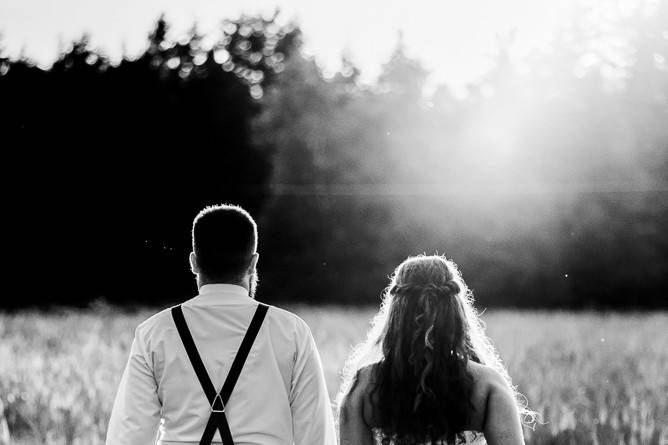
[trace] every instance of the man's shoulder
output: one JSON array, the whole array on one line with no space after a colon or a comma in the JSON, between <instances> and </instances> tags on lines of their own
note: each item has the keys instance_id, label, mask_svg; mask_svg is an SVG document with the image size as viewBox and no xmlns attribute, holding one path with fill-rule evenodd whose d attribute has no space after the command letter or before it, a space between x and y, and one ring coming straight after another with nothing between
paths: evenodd
<instances>
[{"instance_id":1,"label":"man's shoulder","mask_svg":"<svg viewBox=\"0 0 668 445\"><path fill-rule=\"evenodd\" d=\"M291 325L298 329L303 329L310 330L306 322L300 317L296 314L288 310L272 305L266 305L269 306L268 316L272 318L279 323L285 325Z\"/></svg>"},{"instance_id":2,"label":"man's shoulder","mask_svg":"<svg viewBox=\"0 0 668 445\"><path fill-rule=\"evenodd\" d=\"M171 311L172 307L168 307L154 314L140 323L136 329L137 334L149 334L157 328L158 329L168 323L172 323L171 320L172 320Z\"/></svg>"}]
</instances>

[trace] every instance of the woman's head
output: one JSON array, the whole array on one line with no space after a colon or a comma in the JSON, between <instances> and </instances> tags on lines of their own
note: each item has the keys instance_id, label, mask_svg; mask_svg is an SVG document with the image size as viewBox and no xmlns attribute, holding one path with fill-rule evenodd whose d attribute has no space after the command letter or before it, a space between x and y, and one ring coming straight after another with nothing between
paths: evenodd
<instances>
[{"instance_id":1,"label":"woman's head","mask_svg":"<svg viewBox=\"0 0 668 445\"><path fill-rule=\"evenodd\" d=\"M483 325L473 305L473 298L455 263L440 255L409 257L396 268L384 293L381 309L374 319L366 341L356 349L344 368L344 379L339 397L340 403L353 384L359 369L372 364L373 375L371 393L374 409L374 418L387 444L427 443L431 440L443 439L453 444L457 434L465 430L474 408L470 401L474 383L467 370L468 359L491 366L504 376L510 387L510 380L493 347L485 335Z\"/></svg>"},{"instance_id":2,"label":"woman's head","mask_svg":"<svg viewBox=\"0 0 668 445\"><path fill-rule=\"evenodd\" d=\"M415 361L416 354L425 354L428 358L436 352L439 360L441 355L456 359L467 356L469 349L467 345L468 324L465 310L467 290L456 265L442 256L412 256L397 267L392 277L391 283L386 292L385 300L390 300L387 328L383 341L383 352L386 359L393 356L397 359L410 349L414 356L406 357L413 366L420 367Z\"/></svg>"}]
</instances>

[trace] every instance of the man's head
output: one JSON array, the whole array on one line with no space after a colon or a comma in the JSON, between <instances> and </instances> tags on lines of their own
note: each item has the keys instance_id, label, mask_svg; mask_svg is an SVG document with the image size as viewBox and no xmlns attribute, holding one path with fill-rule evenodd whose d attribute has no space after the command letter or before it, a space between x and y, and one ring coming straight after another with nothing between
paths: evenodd
<instances>
[{"instance_id":1,"label":"man's head","mask_svg":"<svg viewBox=\"0 0 668 445\"><path fill-rule=\"evenodd\" d=\"M257 249L257 226L252 217L241 207L234 205L217 205L204 208L194 219L192 233L193 251L190 256L191 269L198 277L198 285L217 283L226 283L244 285L253 296L257 279L256 266L258 258Z\"/></svg>"}]
</instances>

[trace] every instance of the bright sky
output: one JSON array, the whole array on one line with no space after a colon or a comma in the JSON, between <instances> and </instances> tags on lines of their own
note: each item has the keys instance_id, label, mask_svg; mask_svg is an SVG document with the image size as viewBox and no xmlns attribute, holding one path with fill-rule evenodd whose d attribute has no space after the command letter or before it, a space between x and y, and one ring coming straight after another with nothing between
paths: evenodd
<instances>
[{"instance_id":1,"label":"bright sky","mask_svg":"<svg viewBox=\"0 0 668 445\"><path fill-rule=\"evenodd\" d=\"M223 18L233 18L242 13L270 13L277 6L281 8L283 20L296 17L304 33L306 52L313 54L326 71L337 70L344 50L362 70L364 80L373 80L388 57L397 40L398 30L402 31L409 54L420 59L432 73L432 82L446 82L456 88L478 77L488 65L497 37L515 29L519 51L546 44L554 27L567 20L570 8L576 4L594 0L339 0L334 1L310 0L1 0L0 5L0 44L14 57L21 52L45 66L53 62L59 47L89 31L93 47L101 49L117 61L123 53L135 55L144 48L146 36L160 13L165 12L176 36L196 22L204 33L214 30ZM610 0L615 8L626 8L633 0Z\"/></svg>"}]
</instances>

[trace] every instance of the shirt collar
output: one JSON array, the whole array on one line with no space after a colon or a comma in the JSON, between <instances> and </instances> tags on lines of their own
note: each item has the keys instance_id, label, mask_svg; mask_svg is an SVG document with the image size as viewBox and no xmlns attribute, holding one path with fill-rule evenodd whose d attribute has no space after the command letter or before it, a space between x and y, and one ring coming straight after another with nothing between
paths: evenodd
<instances>
[{"instance_id":1,"label":"shirt collar","mask_svg":"<svg viewBox=\"0 0 668 445\"><path fill-rule=\"evenodd\" d=\"M207 284L200 287L198 296L197 296L190 301L195 304L214 305L237 304L247 304L256 301L250 297L247 290L241 286L231 284L219 283L214 284Z\"/></svg>"}]
</instances>

